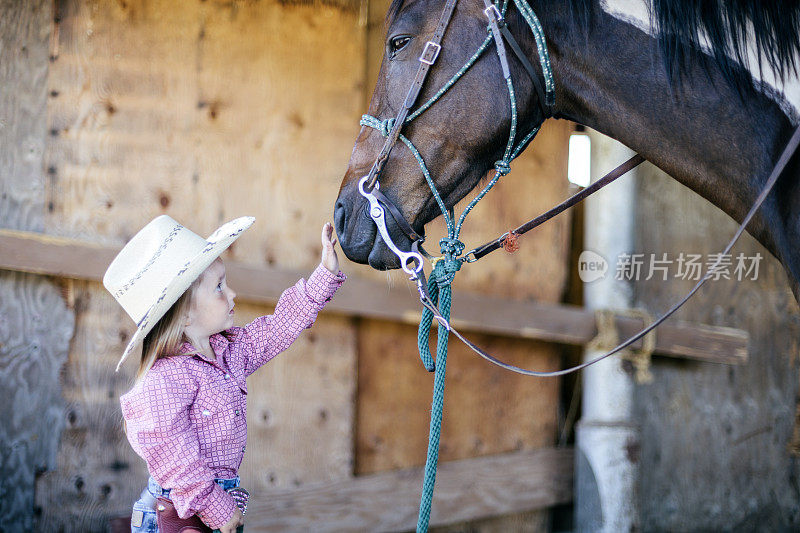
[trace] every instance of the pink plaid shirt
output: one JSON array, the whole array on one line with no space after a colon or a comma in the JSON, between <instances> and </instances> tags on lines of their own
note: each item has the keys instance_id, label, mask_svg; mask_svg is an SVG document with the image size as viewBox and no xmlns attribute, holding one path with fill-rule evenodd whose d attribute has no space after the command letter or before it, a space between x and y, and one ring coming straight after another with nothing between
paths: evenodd
<instances>
[{"instance_id":1,"label":"pink plaid shirt","mask_svg":"<svg viewBox=\"0 0 800 533\"><path fill-rule=\"evenodd\" d=\"M219 528L230 520L235 510L233 498L214 482L214 478L232 478L236 476L245 451L247 431L246 420L246 377L292 344L302 331L312 325L318 313L346 278L340 271L336 276L320 265L305 282L303 278L282 294L273 315L260 317L244 327L234 327L210 337L210 344L217 358L214 362L197 355L173 356L157 360L143 380L121 398L122 412L127 424L127 436L134 450L146 461L150 474L162 487L171 489L170 496L180 516L187 517L196 514L212 528ZM184 349L192 351L191 345L185 344Z\"/></svg>"}]
</instances>

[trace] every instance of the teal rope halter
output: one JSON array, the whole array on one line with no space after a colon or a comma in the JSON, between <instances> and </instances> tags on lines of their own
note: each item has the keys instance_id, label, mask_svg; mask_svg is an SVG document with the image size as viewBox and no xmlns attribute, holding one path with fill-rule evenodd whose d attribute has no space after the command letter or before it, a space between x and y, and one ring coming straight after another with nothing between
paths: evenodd
<instances>
[{"instance_id":1,"label":"teal rope halter","mask_svg":"<svg viewBox=\"0 0 800 533\"><path fill-rule=\"evenodd\" d=\"M456 222L452 212L447 208L419 151L406 136L399 134L398 139L406 146L417 161L436 201L443 214L447 229L447 237L440 240L442 257L436 259L426 288L432 304L438 307L442 317L449 323L451 303L451 284L464 262L471 262L467 256L462 256L465 246L458 238L466 217L480 200L493 188L500 178L510 172L511 161L516 158L539 131L539 127L533 128L516 146L518 112L513 82L508 71L507 60L501 52L502 42L497 42L498 53L504 72L509 98L511 117L509 136L502 158L494 164L495 172L488 184L472 199ZM429 441L424 480L419 512L417 531L427 531L428 527L437 467L443 410L446 364L449 333L449 328L442 324L438 327L436 360L432 357L429 347L430 330L434 317L434 312L425 306L422 313L418 336L418 346L422 363L428 371L435 371ZM490 19L489 34L469 60L427 101L405 119L403 126L416 119L437 101L473 66L497 36L497 22L489 12L492 8L499 13L501 23L507 9L508 0L504 0L501 10L492 2L485 12ZM555 98L555 86L548 52L541 23L525 0L513 0L534 35L545 84L545 103L552 108ZM361 117L360 125L376 129L385 137L389 136L395 125L395 118L381 120L366 114ZM397 248L392 242L391 249ZM419 277L411 276L419 282ZM420 264L417 271L421 272Z\"/></svg>"}]
</instances>

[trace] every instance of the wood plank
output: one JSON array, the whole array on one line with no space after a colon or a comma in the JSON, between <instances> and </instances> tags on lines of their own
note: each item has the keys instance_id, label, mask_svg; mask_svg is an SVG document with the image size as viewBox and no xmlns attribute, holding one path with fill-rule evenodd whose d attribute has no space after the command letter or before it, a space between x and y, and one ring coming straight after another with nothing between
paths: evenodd
<instances>
[{"instance_id":1,"label":"wood plank","mask_svg":"<svg viewBox=\"0 0 800 533\"><path fill-rule=\"evenodd\" d=\"M455 291L453 299L453 323L455 327L468 331L541 340L582 346L596 336L597 332L593 313L577 306L513 300L459 291ZM0 268L5 269L81 279L101 280L105 269L119 249L80 241L26 232L0 229ZM739 364L747 361L748 333L739 329L670 320L657 329L656 354L716 363ZM331 312L414 324L420 320L420 306L411 286L391 288L377 282L351 276L349 280L326 309ZM230 282L237 290L241 299L256 303L273 304L284 289L306 273L274 267L255 267L226 261ZM642 328L641 321L625 317L616 317L621 337L627 337Z\"/></svg>"},{"instance_id":2,"label":"wood plank","mask_svg":"<svg viewBox=\"0 0 800 533\"><path fill-rule=\"evenodd\" d=\"M75 319L74 312L65 305L56 282L36 276L12 272L0 272L0 380L4 385L0 391L0 457L5 473L0 482L0 510L5 518L0 529L8 531L34 531L34 515L35 481L42 473L56 468L59 443L65 423L64 402L61 393L61 373L66 362Z\"/></svg>"},{"instance_id":3,"label":"wood plank","mask_svg":"<svg viewBox=\"0 0 800 533\"><path fill-rule=\"evenodd\" d=\"M323 315L286 350L248 378L248 448L239 471L243 485L252 491L298 488L310 483L345 479L352 476L354 457L356 375L356 325L345 316ZM236 324L241 325L265 313L272 313L274 309L237 303Z\"/></svg>"},{"instance_id":4,"label":"wood plank","mask_svg":"<svg viewBox=\"0 0 800 533\"><path fill-rule=\"evenodd\" d=\"M44 225L45 197L44 193L47 177L44 171L44 154L47 135L47 84L50 29L52 28L53 2L34 0L26 2L2 2L0 22L0 110L0 208L0 225L17 229L43 231Z\"/></svg>"},{"instance_id":5,"label":"wood plank","mask_svg":"<svg viewBox=\"0 0 800 533\"><path fill-rule=\"evenodd\" d=\"M103 246L88 242L37 233L4 229L0 229L0 268L24 272L76 279L101 281L105 270L118 252L119 248Z\"/></svg>"},{"instance_id":6,"label":"wood plank","mask_svg":"<svg viewBox=\"0 0 800 533\"><path fill-rule=\"evenodd\" d=\"M557 438L559 403L561 380L555 379L532 381L524 376L506 371L477 357L463 344L451 341L449 346L445 397L440 446L440 460L447 461L477 456L535 449L553 445ZM356 433L356 475L423 465L425 460L428 440L433 374L425 371L418 355L416 327L408 325L364 319L359 329L358 387ZM556 371L561 363L559 346L523 339L476 334L476 341L493 353L515 365Z\"/></svg>"},{"instance_id":7,"label":"wood plank","mask_svg":"<svg viewBox=\"0 0 800 533\"><path fill-rule=\"evenodd\" d=\"M363 110L365 32L358 9L339 9L331 2L176 3L167 0L131 1L93 6L83 2L65 2L59 59L51 64L50 88L49 158L44 168L51 168L52 210L47 222L47 233L119 244L156 215L166 213L205 236L226 220L244 214L256 216L258 224L234 245L231 257L254 265L264 262L306 271L319 260L319 227L330 217L340 178L353 145Z\"/></svg>"},{"instance_id":8,"label":"wood plank","mask_svg":"<svg viewBox=\"0 0 800 533\"><path fill-rule=\"evenodd\" d=\"M798 393L798 355L800 351L800 309L792 293L784 266L748 233L744 233L733 250L733 257L762 255L757 279L721 279L706 284L681 311L681 318L701 322L730 324L750 331L750 364L726 368L714 365L653 364L653 383L633 389L633 423L640 427L637 455L639 470L637 493L640 531L797 531L800 502L797 491L800 463L790 452L792 427ZM650 164L639 170L636 203L636 251L649 254L658 251L695 253L707 258L719 252L739 225L725 213ZM664 283L656 276L649 281L641 278L632 286L639 303L649 309L662 309L683 295L694 284L694 280L676 280Z\"/></svg>"},{"instance_id":9,"label":"wood plank","mask_svg":"<svg viewBox=\"0 0 800 533\"><path fill-rule=\"evenodd\" d=\"M577 306L506 300L467 293L456 293L453 298L453 325L472 330L472 324L481 324L480 332L504 335L511 335L576 345L586 344L598 334L593 312ZM739 364L747 361L748 333L742 330L718 326L701 325L672 319L658 327L656 331L656 354L720 363ZM641 320L618 316L616 322L621 340L627 338L642 329L644 325ZM632 346L641 347L641 341Z\"/></svg>"},{"instance_id":10,"label":"wood plank","mask_svg":"<svg viewBox=\"0 0 800 533\"><path fill-rule=\"evenodd\" d=\"M420 467L369 475L294 491L270 492L256 495L247 513L247 527L257 531L386 531L409 530L415 528L423 473ZM442 525L486 517L545 508L572 501L573 452L571 448L534 450L441 463L439 467L430 525Z\"/></svg>"},{"instance_id":11,"label":"wood plank","mask_svg":"<svg viewBox=\"0 0 800 533\"><path fill-rule=\"evenodd\" d=\"M73 303L75 312L75 328L69 343L69 359L59 374L65 408L60 414L65 426L57 448L57 466L37 477L36 485L36 505L41 511L36 518L36 531L72 531L93 532L106 531L108 514L118 515L129 511L148 476L145 464L135 453L126 439L121 422L119 396L130 388L137 363L125 364L119 373L114 371L117 359L135 328L122 309L101 286L94 282L76 281L65 286L65 299Z\"/></svg>"},{"instance_id":12,"label":"wood plank","mask_svg":"<svg viewBox=\"0 0 800 533\"><path fill-rule=\"evenodd\" d=\"M35 498L37 476L56 467L56 457L64 423L60 376L66 361L75 318L61 297L58 283L52 280L15 272L0 272L0 383L0 463L4 471L0 483L0 531L36 531ZM32 0L23 2L1 2L0 26L0 226L40 232L44 230L46 176L44 158L47 130L48 73L54 2L47 0Z\"/></svg>"}]
</instances>

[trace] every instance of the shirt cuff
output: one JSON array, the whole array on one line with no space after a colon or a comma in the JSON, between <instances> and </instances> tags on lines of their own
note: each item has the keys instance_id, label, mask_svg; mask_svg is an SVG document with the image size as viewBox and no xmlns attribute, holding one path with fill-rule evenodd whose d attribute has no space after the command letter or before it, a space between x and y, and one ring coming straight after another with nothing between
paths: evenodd
<instances>
[{"instance_id":1,"label":"shirt cuff","mask_svg":"<svg viewBox=\"0 0 800 533\"><path fill-rule=\"evenodd\" d=\"M222 489L216 482L212 492L208 498L208 504L205 509L198 513L203 522L213 529L219 529L227 523L232 518L237 507L233 497Z\"/></svg>"},{"instance_id":2,"label":"shirt cuff","mask_svg":"<svg viewBox=\"0 0 800 533\"><path fill-rule=\"evenodd\" d=\"M337 289L342 285L347 278L341 270L335 275L320 263L309 277L306 284L308 296L319 304L323 305L332 298Z\"/></svg>"}]
</instances>

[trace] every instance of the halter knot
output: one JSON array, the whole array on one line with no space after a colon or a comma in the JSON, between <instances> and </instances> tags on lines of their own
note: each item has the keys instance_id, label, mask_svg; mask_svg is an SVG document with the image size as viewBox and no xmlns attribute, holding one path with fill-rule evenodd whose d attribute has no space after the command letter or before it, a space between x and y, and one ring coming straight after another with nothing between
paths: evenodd
<instances>
[{"instance_id":1,"label":"halter knot","mask_svg":"<svg viewBox=\"0 0 800 533\"><path fill-rule=\"evenodd\" d=\"M437 284L440 290L447 288L452 284L456 274L461 269L462 259L446 259L439 260L431 273L431 280Z\"/></svg>"},{"instance_id":2,"label":"halter knot","mask_svg":"<svg viewBox=\"0 0 800 533\"><path fill-rule=\"evenodd\" d=\"M365 113L360 120L360 126L367 126L376 129L385 137L387 137L393 128L395 123L395 118L389 118L382 121Z\"/></svg>"},{"instance_id":3,"label":"halter knot","mask_svg":"<svg viewBox=\"0 0 800 533\"><path fill-rule=\"evenodd\" d=\"M494 167L498 174L502 176L509 174L511 170L510 163L505 160L499 160L495 162Z\"/></svg>"},{"instance_id":4,"label":"halter knot","mask_svg":"<svg viewBox=\"0 0 800 533\"><path fill-rule=\"evenodd\" d=\"M464 250L465 244L456 238L446 237L440 240L439 242L442 254L448 259L458 257Z\"/></svg>"},{"instance_id":5,"label":"halter knot","mask_svg":"<svg viewBox=\"0 0 800 533\"><path fill-rule=\"evenodd\" d=\"M395 118L389 118L380 122L380 132L384 137L388 137L395 124Z\"/></svg>"}]
</instances>

